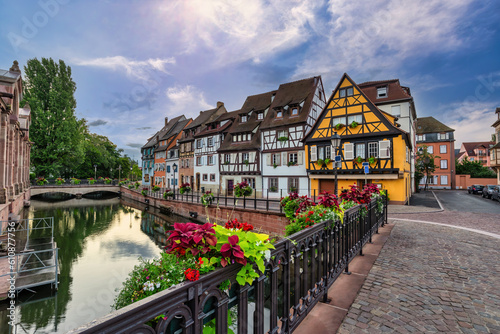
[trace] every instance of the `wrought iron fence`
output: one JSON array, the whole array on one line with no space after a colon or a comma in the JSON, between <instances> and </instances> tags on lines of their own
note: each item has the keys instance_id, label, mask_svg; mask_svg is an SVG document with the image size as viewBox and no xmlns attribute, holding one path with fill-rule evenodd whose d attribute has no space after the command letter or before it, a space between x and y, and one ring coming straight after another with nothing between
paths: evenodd
<instances>
[{"instance_id":1,"label":"wrought iron fence","mask_svg":"<svg viewBox=\"0 0 500 334\"><path fill-rule=\"evenodd\" d=\"M358 254L362 253L362 248L387 220L387 197L383 197L383 206L375 199L365 206L357 206L346 211L343 222L325 221L297 233L276 243L270 259L266 264L266 271L250 285L240 286L235 283L230 291L221 291L218 286L229 278L233 283L237 273L241 267L237 264L222 268L201 277L198 281L182 283L112 313L91 323L74 330L70 333L202 333L204 325L211 321L217 334L229 333L229 329L240 334L252 333L292 333L315 305L322 300L326 301L328 289L343 271L348 271L349 262ZM154 328L145 324L159 315L164 315Z\"/></svg>"}]
</instances>

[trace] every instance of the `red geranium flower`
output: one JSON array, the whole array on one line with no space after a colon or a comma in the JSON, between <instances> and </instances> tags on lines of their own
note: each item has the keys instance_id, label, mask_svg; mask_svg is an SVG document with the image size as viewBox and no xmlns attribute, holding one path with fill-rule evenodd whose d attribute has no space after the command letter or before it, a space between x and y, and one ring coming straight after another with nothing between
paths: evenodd
<instances>
[{"instance_id":1,"label":"red geranium flower","mask_svg":"<svg viewBox=\"0 0 500 334\"><path fill-rule=\"evenodd\" d=\"M199 271L194 269L188 268L184 273L186 278L191 281L196 281L198 280L200 275L199 276Z\"/></svg>"}]
</instances>

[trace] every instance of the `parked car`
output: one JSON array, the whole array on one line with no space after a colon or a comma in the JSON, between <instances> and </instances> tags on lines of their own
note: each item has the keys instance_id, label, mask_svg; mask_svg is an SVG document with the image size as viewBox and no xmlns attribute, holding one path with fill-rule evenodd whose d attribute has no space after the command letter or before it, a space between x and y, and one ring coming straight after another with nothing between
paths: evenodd
<instances>
[{"instance_id":1,"label":"parked car","mask_svg":"<svg viewBox=\"0 0 500 334\"><path fill-rule=\"evenodd\" d=\"M491 198L492 200L496 200L500 202L500 186L496 185L498 186L495 186L491 193Z\"/></svg>"},{"instance_id":2,"label":"parked car","mask_svg":"<svg viewBox=\"0 0 500 334\"><path fill-rule=\"evenodd\" d=\"M497 185L485 185L482 191L482 197L485 198L490 198L491 200L491 195L493 190L496 186Z\"/></svg>"},{"instance_id":3,"label":"parked car","mask_svg":"<svg viewBox=\"0 0 500 334\"><path fill-rule=\"evenodd\" d=\"M468 188L468 192L474 194L479 194L481 191L481 194L484 187L483 185L473 185L469 187Z\"/></svg>"}]
</instances>

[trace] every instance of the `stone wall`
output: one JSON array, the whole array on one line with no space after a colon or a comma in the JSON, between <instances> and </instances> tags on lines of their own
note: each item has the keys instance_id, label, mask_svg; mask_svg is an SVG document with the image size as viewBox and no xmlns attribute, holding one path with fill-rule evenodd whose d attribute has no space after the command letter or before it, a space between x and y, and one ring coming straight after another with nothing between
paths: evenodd
<instances>
[{"instance_id":1,"label":"stone wall","mask_svg":"<svg viewBox=\"0 0 500 334\"><path fill-rule=\"evenodd\" d=\"M142 196L140 192L129 189L125 187L121 187L121 195L142 203L147 199L149 200L149 205L159 208L169 208L175 213L182 216L190 217L194 212L197 216L196 220L202 222L206 221L207 211L211 222L225 223L229 219L237 219L241 222L247 222L253 225L255 230L267 233L273 236L284 235L285 226L288 224L288 220L283 213L278 213L249 209L226 207L221 207L217 208L215 204L205 208L202 204L160 199L148 196Z\"/></svg>"}]
</instances>

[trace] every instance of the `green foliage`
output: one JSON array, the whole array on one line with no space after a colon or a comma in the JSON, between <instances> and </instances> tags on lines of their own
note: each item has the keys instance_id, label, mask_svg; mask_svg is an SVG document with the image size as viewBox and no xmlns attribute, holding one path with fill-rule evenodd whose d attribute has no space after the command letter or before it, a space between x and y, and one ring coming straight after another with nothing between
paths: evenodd
<instances>
[{"instance_id":1,"label":"green foliage","mask_svg":"<svg viewBox=\"0 0 500 334\"><path fill-rule=\"evenodd\" d=\"M285 142L288 141L288 137L286 136L281 136L283 137L279 137L277 140L281 142Z\"/></svg>"},{"instance_id":2,"label":"green foliage","mask_svg":"<svg viewBox=\"0 0 500 334\"><path fill-rule=\"evenodd\" d=\"M456 174L469 175L473 178L496 178L496 173L485 167L479 162L475 161L469 161L467 157L460 162L456 161Z\"/></svg>"},{"instance_id":3,"label":"green foliage","mask_svg":"<svg viewBox=\"0 0 500 334\"><path fill-rule=\"evenodd\" d=\"M302 230L306 228L311 227L315 224L328 220L337 221L343 222L345 208L341 205L337 208L333 206L331 207L325 207L322 205L310 206L307 211L296 214L292 219L290 223L285 228L285 233L287 237Z\"/></svg>"},{"instance_id":4,"label":"green foliage","mask_svg":"<svg viewBox=\"0 0 500 334\"><path fill-rule=\"evenodd\" d=\"M356 128L358 125L359 124L355 121L353 121L350 125L351 128Z\"/></svg>"},{"instance_id":5,"label":"green foliage","mask_svg":"<svg viewBox=\"0 0 500 334\"><path fill-rule=\"evenodd\" d=\"M438 166L435 163L435 159L440 157L429 153L425 144L419 147L417 152L417 156L415 168L415 181L418 186L421 180L425 175L426 177L425 191L428 187L428 180L432 177L433 173Z\"/></svg>"},{"instance_id":6,"label":"green foliage","mask_svg":"<svg viewBox=\"0 0 500 334\"><path fill-rule=\"evenodd\" d=\"M206 207L207 207L212 204L213 200L214 200L214 196L212 192L211 191L207 191L206 193L202 195L201 200L202 205Z\"/></svg>"},{"instance_id":7,"label":"green foliage","mask_svg":"<svg viewBox=\"0 0 500 334\"><path fill-rule=\"evenodd\" d=\"M156 185L154 185L152 189L153 192L156 192L160 190L160 187Z\"/></svg>"}]
</instances>

